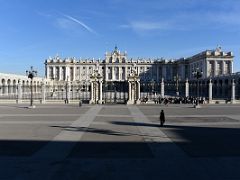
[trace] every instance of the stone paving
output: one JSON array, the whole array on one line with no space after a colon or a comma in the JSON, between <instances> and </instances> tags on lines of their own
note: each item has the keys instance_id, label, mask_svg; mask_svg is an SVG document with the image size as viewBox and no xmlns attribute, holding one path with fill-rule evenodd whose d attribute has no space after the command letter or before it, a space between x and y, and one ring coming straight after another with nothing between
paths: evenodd
<instances>
[{"instance_id":1,"label":"stone paving","mask_svg":"<svg viewBox=\"0 0 240 180\"><path fill-rule=\"evenodd\" d=\"M61 179L120 179L206 179L240 180L240 145L239 141L240 135L240 105L205 105L200 109L195 109L190 105L171 105L167 106L155 105L128 106L124 105L84 105L80 107L73 105L39 105L34 109L29 109L24 105L15 106L11 105L0 105L0 179ZM166 127L159 127L159 113L163 108L166 118Z\"/></svg>"}]
</instances>

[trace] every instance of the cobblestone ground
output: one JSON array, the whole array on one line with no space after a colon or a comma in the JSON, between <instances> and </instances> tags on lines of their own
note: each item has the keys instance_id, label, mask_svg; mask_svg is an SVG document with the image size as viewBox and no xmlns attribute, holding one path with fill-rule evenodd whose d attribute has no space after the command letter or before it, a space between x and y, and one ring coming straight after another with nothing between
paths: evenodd
<instances>
[{"instance_id":1,"label":"cobblestone ground","mask_svg":"<svg viewBox=\"0 0 240 180\"><path fill-rule=\"evenodd\" d=\"M154 179L199 179L236 180L240 179L240 110L240 105L204 105L201 109L196 109L189 105L171 105L167 106L155 105L128 106L124 105L84 105L80 107L73 105L39 105L34 109L30 109L23 105L0 105L0 179L8 180L13 179L68 179L72 180L83 179ZM161 110L165 110L166 122L164 127L159 127L159 115Z\"/></svg>"}]
</instances>

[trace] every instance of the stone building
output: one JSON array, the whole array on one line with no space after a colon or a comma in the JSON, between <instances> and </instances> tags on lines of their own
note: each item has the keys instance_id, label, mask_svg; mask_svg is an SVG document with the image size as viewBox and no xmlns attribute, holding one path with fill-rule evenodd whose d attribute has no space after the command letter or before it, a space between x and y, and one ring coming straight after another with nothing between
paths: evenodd
<instances>
[{"instance_id":1,"label":"stone building","mask_svg":"<svg viewBox=\"0 0 240 180\"><path fill-rule=\"evenodd\" d=\"M90 103L120 103L135 104L139 103L145 99L154 100L159 97L174 96L179 96L186 97L190 96L205 97L211 102L213 100L230 100L234 102L240 98L240 73L233 73L233 59L234 57L232 52L225 52L219 47L213 50L206 50L191 57L175 59L166 59L162 58L152 59L136 58L138 59L129 58L126 52L121 52L117 47L111 52L105 52L105 59L90 59L62 58L58 56L52 58L48 58L45 62L45 78L41 78L37 77L33 79L33 84L34 98L43 101L48 100L64 100L79 101L79 99ZM25 76L10 74L0 74L0 99L28 99L30 91L30 80ZM197 79L194 75L197 71L201 76Z\"/></svg>"},{"instance_id":2,"label":"stone building","mask_svg":"<svg viewBox=\"0 0 240 180\"><path fill-rule=\"evenodd\" d=\"M126 52L120 52L116 46L113 52L105 52L105 58L104 60L67 58L63 59L58 56L52 58L48 58L45 62L45 73L47 79L58 81L85 81L90 80L90 75L94 73L97 70L106 82L113 81L127 81L128 77L132 71L135 71L140 78L141 81L149 81L153 80L156 82L160 82L162 78L166 81L173 81L176 76L183 80L188 79L193 79L192 71L198 68L202 71L202 79L222 75L227 75L233 73L233 52L224 53L219 46L214 50L207 50L188 58L172 59L169 60L161 58L157 59L133 59L128 57Z\"/></svg>"},{"instance_id":3,"label":"stone building","mask_svg":"<svg viewBox=\"0 0 240 180\"><path fill-rule=\"evenodd\" d=\"M234 57L232 52L223 52L220 46L213 50L206 50L191 57L176 59L166 59L162 58L152 59L137 58L139 59L128 58L127 52L122 52L117 47L111 52L105 52L105 59L87 59L65 58L63 59L58 56L52 58L48 58L45 62L45 73L46 78L56 84L64 84L67 82L72 85L83 84L85 90L87 89L91 91L91 97L101 103L103 98L103 91L111 94L110 92L115 91L114 97L122 96L115 93L121 91L125 94L123 100L127 99L129 103L137 103L144 97L156 98L156 96L173 95L189 96L190 95L196 96L196 86L196 80L193 74L194 70L201 72L201 82L209 81L210 78L214 78L220 76L230 76L233 72L233 59ZM197 85L201 84L200 83L199 79L197 79ZM108 96L105 92L105 102ZM188 84L186 87L186 81ZM206 91L205 94L209 92ZM108 97L112 99L113 97Z\"/></svg>"},{"instance_id":4,"label":"stone building","mask_svg":"<svg viewBox=\"0 0 240 180\"><path fill-rule=\"evenodd\" d=\"M31 85L31 79L30 79L26 76L21 75L11 74L0 73L0 99L5 99L3 100L11 99L16 100L20 98L21 95L21 99L23 98L27 99L30 97ZM41 94L41 89L43 81L44 83L44 78L36 77L33 80L32 84L33 86L33 93L37 94Z\"/></svg>"}]
</instances>

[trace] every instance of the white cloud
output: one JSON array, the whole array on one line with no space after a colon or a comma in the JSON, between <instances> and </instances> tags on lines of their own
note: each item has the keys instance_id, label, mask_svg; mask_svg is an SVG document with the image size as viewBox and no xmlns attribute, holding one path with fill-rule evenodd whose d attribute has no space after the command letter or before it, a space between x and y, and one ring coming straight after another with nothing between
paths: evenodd
<instances>
[{"instance_id":1,"label":"white cloud","mask_svg":"<svg viewBox=\"0 0 240 180\"><path fill-rule=\"evenodd\" d=\"M63 29L69 29L76 30L79 26L79 25L84 29L90 33L97 35L97 32L95 31L83 22L69 15L61 13L62 12L58 12L61 16L57 18L56 19L57 26Z\"/></svg>"},{"instance_id":2,"label":"white cloud","mask_svg":"<svg viewBox=\"0 0 240 180\"><path fill-rule=\"evenodd\" d=\"M57 25L61 28L66 29L75 28L75 26L76 26L74 22L70 21L69 19L63 18L57 18Z\"/></svg>"},{"instance_id":3,"label":"white cloud","mask_svg":"<svg viewBox=\"0 0 240 180\"><path fill-rule=\"evenodd\" d=\"M64 26L69 24L69 21L66 20L69 20L78 24L84 28L86 30L91 33L96 34L97 34L94 30L81 21L71 16L64 14L62 15L66 18L68 18L64 20L66 21L61 20L63 21L60 22L64 23L61 25L65 25Z\"/></svg>"}]
</instances>

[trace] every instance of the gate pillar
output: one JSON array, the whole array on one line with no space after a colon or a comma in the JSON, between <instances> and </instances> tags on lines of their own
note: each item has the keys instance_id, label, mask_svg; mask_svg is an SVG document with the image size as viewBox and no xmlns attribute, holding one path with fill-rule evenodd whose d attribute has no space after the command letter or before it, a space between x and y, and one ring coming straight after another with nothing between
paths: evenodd
<instances>
[{"instance_id":1,"label":"gate pillar","mask_svg":"<svg viewBox=\"0 0 240 180\"><path fill-rule=\"evenodd\" d=\"M209 98L208 96L209 102L210 105L212 102L212 80L210 78L209 83L209 96L208 94Z\"/></svg>"},{"instance_id":2,"label":"gate pillar","mask_svg":"<svg viewBox=\"0 0 240 180\"><path fill-rule=\"evenodd\" d=\"M140 81L139 77L135 71L131 71L133 72L129 75L128 80L129 89L128 94L129 100L128 98L127 104L140 104L140 85L139 81Z\"/></svg>"},{"instance_id":3,"label":"gate pillar","mask_svg":"<svg viewBox=\"0 0 240 180\"><path fill-rule=\"evenodd\" d=\"M99 82L99 95L98 104L102 104L103 103L102 98L102 87L103 83L101 79Z\"/></svg>"},{"instance_id":4,"label":"gate pillar","mask_svg":"<svg viewBox=\"0 0 240 180\"><path fill-rule=\"evenodd\" d=\"M185 86L185 97L188 97L189 95L189 84L188 79L186 79Z\"/></svg>"},{"instance_id":5,"label":"gate pillar","mask_svg":"<svg viewBox=\"0 0 240 180\"><path fill-rule=\"evenodd\" d=\"M161 97L164 98L165 94L164 82L164 78L162 78L161 83Z\"/></svg>"},{"instance_id":6,"label":"gate pillar","mask_svg":"<svg viewBox=\"0 0 240 180\"><path fill-rule=\"evenodd\" d=\"M98 104L96 103L102 104L102 77L98 72L98 70L95 70L93 74L90 76L91 84L91 95L90 104Z\"/></svg>"},{"instance_id":7,"label":"gate pillar","mask_svg":"<svg viewBox=\"0 0 240 180\"><path fill-rule=\"evenodd\" d=\"M235 104L235 81L236 80L232 79L232 85L231 98L231 103L234 104Z\"/></svg>"}]
</instances>

